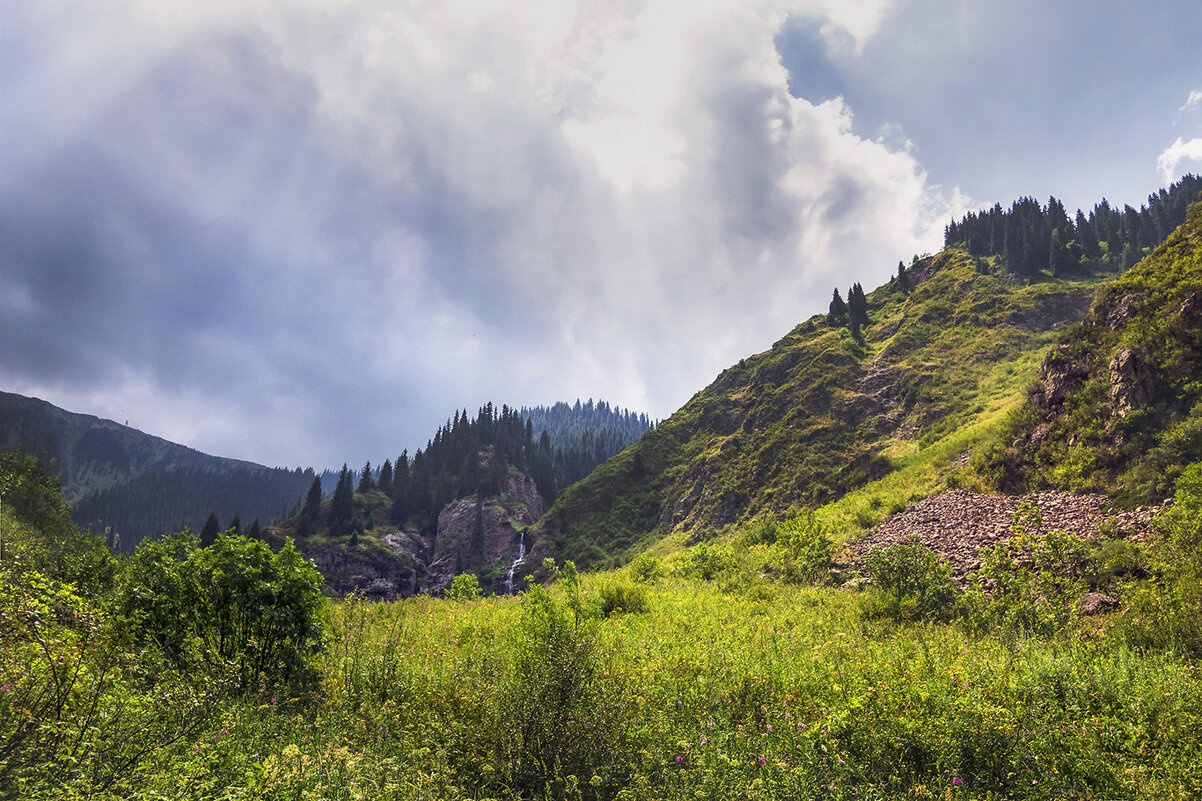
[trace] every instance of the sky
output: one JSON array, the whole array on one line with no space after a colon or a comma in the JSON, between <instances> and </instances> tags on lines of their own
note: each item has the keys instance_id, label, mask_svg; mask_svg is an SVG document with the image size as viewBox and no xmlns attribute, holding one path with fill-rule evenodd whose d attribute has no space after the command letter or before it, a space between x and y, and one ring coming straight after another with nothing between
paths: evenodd
<instances>
[{"instance_id":1,"label":"sky","mask_svg":"<svg viewBox=\"0 0 1202 801\"><path fill-rule=\"evenodd\" d=\"M1202 10L1197 3L1000 0L175 0L4 0L0 13L0 388L120 422L204 451L279 466L352 467L420 448L456 410L593 398L663 419L737 360L766 349L856 280L871 290L917 253L937 251L947 222L969 210L1030 196L1088 210L1100 199L1133 204L1202 163Z\"/></svg>"}]
</instances>

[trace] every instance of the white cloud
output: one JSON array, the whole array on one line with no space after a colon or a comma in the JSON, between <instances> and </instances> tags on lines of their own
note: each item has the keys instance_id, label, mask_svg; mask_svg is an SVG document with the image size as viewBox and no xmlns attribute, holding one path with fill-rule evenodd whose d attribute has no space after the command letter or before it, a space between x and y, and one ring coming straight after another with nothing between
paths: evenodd
<instances>
[{"instance_id":1,"label":"white cloud","mask_svg":"<svg viewBox=\"0 0 1202 801\"><path fill-rule=\"evenodd\" d=\"M1196 138L1186 141L1179 137L1173 143L1160 154L1157 160L1157 166L1163 181L1166 185L1180 177L1183 173L1182 166L1184 162L1195 161L1202 162L1202 138Z\"/></svg>"},{"instance_id":2,"label":"white cloud","mask_svg":"<svg viewBox=\"0 0 1202 801\"><path fill-rule=\"evenodd\" d=\"M1182 112L1194 110L1202 106L1202 90L1192 90L1189 94L1186 103L1177 110Z\"/></svg>"},{"instance_id":3,"label":"white cloud","mask_svg":"<svg viewBox=\"0 0 1202 801\"><path fill-rule=\"evenodd\" d=\"M133 6L65 19L73 37L108 42L120 30L149 30L141 42L92 46L66 79L34 81L62 104L114 69L123 78L104 106L72 119L72 130L120 176L133 200L111 212L146 252L135 258L115 244L88 263L107 278L106 308L81 322L119 367L89 378L0 371L14 385L56 387L81 410L88 395L107 403L147 398L138 415L155 421L155 432L215 452L275 463L353 464L419 445L453 410L486 402L530 404L593 396L665 417L726 366L770 344L798 321L824 308L833 286L886 281L898 260L939 246L944 222L966 204L956 191L932 187L912 153L861 136L841 99L817 105L790 96L773 40L791 13L820 17L824 34L862 45L878 28L889 2L652 0L603 4L501 0L449 3L312 1L232 3L210 14L194 3L156 3L153 19ZM47 147L35 160L42 178L64 169L62 150ZM132 263L153 280L139 297L128 289ZM135 201L168 209L172 235ZM194 285L208 287L204 308L184 311ZM64 39L50 34L43 43L53 59ZM43 336L81 336L75 328L56 333L49 319ZM142 322L134 331L116 323L135 313ZM48 219L47 243L62 229Z\"/></svg>"}]
</instances>

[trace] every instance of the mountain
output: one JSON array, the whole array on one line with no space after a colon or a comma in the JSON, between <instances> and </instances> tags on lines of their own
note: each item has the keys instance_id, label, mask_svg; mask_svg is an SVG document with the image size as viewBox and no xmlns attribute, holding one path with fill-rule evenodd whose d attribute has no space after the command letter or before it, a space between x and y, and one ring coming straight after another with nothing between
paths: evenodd
<instances>
[{"instance_id":1,"label":"mountain","mask_svg":"<svg viewBox=\"0 0 1202 801\"><path fill-rule=\"evenodd\" d=\"M1192 270L1197 209L1186 224L1152 257L1105 289L1087 323L1075 327L1115 265L1078 256L1072 269L1038 269L1030 258L1019 264L1012 250L979 255L955 245L900 270L898 277L866 296L854 285L846 305L836 291L830 315L811 317L763 353L741 360L635 444L563 493L534 532L536 554L557 554L591 567L617 563L665 537L694 543L764 515L780 515L792 507L830 505L854 489L923 467L923 481L892 490L892 508L859 508L848 526L865 529L937 487L973 481L982 489L1004 489L1043 483L1122 489L1121 471L1154 472L1162 457L1136 458L1143 448L1195 452L1202 428L1196 404L1198 341L1193 317L1202 307L1199 282ZM1028 391L1037 379L1051 383L1061 362L1074 378L1071 401L1056 420L1041 420ZM1016 204L1015 217L1002 213L997 244L1005 243L1005 231L1031 209ZM1186 185L1163 201L1158 219L1169 219ZM1027 215L1028 231L1058 230ZM1059 217L1054 201L1038 212L1046 221ZM860 319L848 310L853 296L864 300ZM966 221L949 229L949 238L975 228ZM1125 412L1107 415L1097 405L1107 400ZM1004 431L1012 433L1010 452L997 444ZM1019 438L1047 443L1044 450L1027 448ZM1089 229L1063 228L1057 239ZM1163 476L1150 489L1163 493L1167 480ZM1116 457L1106 441L1118 436ZM1054 344L1051 362L1041 361Z\"/></svg>"},{"instance_id":2,"label":"mountain","mask_svg":"<svg viewBox=\"0 0 1202 801\"><path fill-rule=\"evenodd\" d=\"M1135 504L1165 498L1185 466L1202 458L1202 270L1202 204L1193 205L1186 220L1161 246L1108 286L1099 295L1082 321L1068 332L1045 358L1026 401L1010 422L998 446L980 461L981 474L1008 491L1049 488L1107 492Z\"/></svg>"},{"instance_id":3,"label":"mountain","mask_svg":"<svg viewBox=\"0 0 1202 801\"><path fill-rule=\"evenodd\" d=\"M0 449L27 452L60 481L64 500L73 507L73 519L80 525L101 534L108 528L110 540L128 552L144 536L190 527L198 531L210 513L227 525L237 516L247 525L254 519L275 520L296 506L313 479L312 471L271 468L245 461L212 456L108 420L66 411L41 400L0 391Z\"/></svg>"},{"instance_id":4,"label":"mountain","mask_svg":"<svg viewBox=\"0 0 1202 801\"><path fill-rule=\"evenodd\" d=\"M329 499L321 500L324 477L316 483L299 514L268 530L267 537L277 542L292 536L302 551L317 563L334 593L345 594L353 591L377 598L392 598L422 592L438 594L460 573L472 573L487 592L510 592L519 587L516 574L526 550L526 532L542 515L561 488L643 434L651 424L646 416L591 401L519 410L487 403L474 417L459 411L411 458L407 452L375 469L368 462L357 474L343 466Z\"/></svg>"}]
</instances>

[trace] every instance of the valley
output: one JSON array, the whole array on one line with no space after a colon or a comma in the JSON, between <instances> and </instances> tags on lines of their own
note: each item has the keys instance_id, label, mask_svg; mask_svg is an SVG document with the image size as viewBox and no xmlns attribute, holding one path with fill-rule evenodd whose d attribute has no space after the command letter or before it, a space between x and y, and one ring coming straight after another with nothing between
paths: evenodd
<instances>
[{"instance_id":1,"label":"valley","mask_svg":"<svg viewBox=\"0 0 1202 801\"><path fill-rule=\"evenodd\" d=\"M0 796L28 798L901 799L1193 798L1202 794L1202 404L1202 306L1202 204L1190 179L1116 223L1099 205L1090 217L1023 201L949 225L947 248L900 265L893 280L798 324L770 349L733 364L662 422L592 401L533 414L506 406L458 412L421 449L354 472L344 465L330 493L311 469L288 510L249 537L233 531L145 537L133 554L118 554L71 518L65 483L45 468L81 463L76 439L56 439L57 463L38 453L4 452L0 616ZM1131 235L1164 228L1150 243Z\"/></svg>"}]
</instances>

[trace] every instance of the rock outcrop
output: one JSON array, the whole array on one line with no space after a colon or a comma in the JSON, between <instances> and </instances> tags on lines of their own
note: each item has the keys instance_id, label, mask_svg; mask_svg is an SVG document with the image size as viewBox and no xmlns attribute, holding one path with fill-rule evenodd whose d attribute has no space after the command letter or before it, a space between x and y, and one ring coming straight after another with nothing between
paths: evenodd
<instances>
[{"instance_id":1,"label":"rock outcrop","mask_svg":"<svg viewBox=\"0 0 1202 801\"><path fill-rule=\"evenodd\" d=\"M475 572L483 576L482 586L485 592L503 592L508 569L517 556L519 536L525 528L533 525L545 512L544 503L531 479L512 470L501 480L501 494L485 498L469 497L448 504L439 515L433 552L421 591L432 594L441 593L458 573Z\"/></svg>"}]
</instances>

